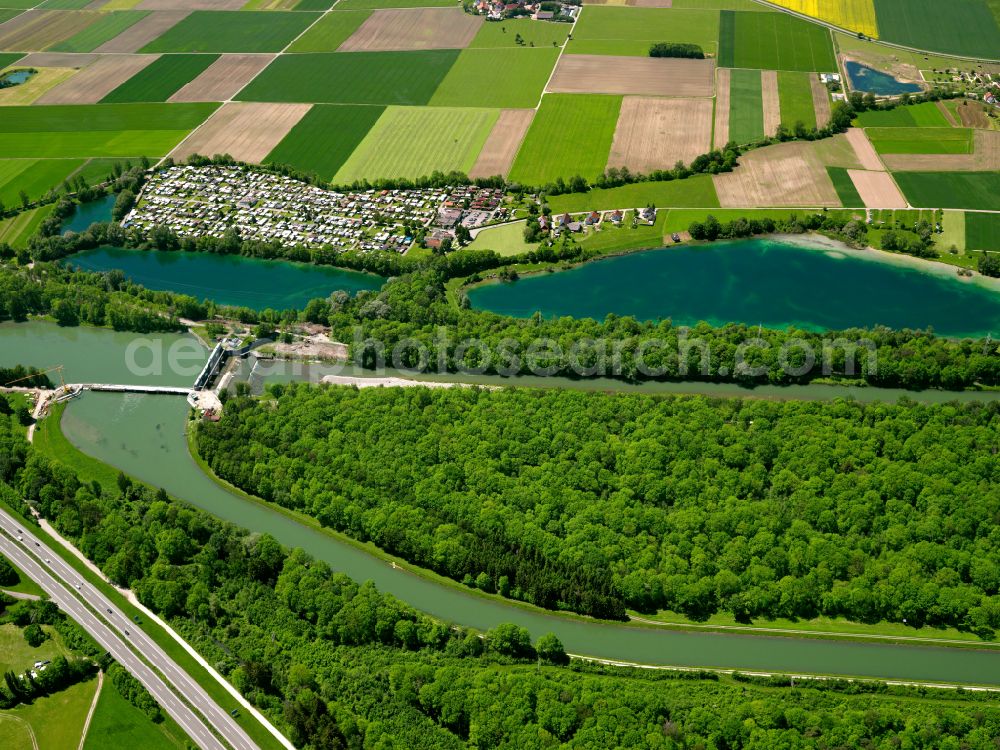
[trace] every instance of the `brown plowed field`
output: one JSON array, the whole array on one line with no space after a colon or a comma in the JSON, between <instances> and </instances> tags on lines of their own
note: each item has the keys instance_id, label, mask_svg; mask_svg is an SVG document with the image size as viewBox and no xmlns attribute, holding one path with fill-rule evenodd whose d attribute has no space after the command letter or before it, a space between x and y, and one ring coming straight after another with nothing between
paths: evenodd
<instances>
[{"instance_id":1,"label":"brown plowed field","mask_svg":"<svg viewBox=\"0 0 1000 750\"><path fill-rule=\"evenodd\" d=\"M276 104L236 102L225 104L199 128L195 131L169 155L177 160L183 160L195 153L205 156L228 154L237 160L255 163L261 162L312 107L308 104Z\"/></svg>"},{"instance_id":2,"label":"brown plowed field","mask_svg":"<svg viewBox=\"0 0 1000 750\"><path fill-rule=\"evenodd\" d=\"M159 57L158 55L115 55L102 57L63 83L44 94L35 103L40 104L96 104L113 90L139 72Z\"/></svg>"},{"instance_id":3,"label":"brown plowed field","mask_svg":"<svg viewBox=\"0 0 1000 750\"><path fill-rule=\"evenodd\" d=\"M721 148L728 142L729 138L730 96L731 70L727 68L721 68L717 70L714 138L714 148Z\"/></svg>"},{"instance_id":4,"label":"brown plowed field","mask_svg":"<svg viewBox=\"0 0 1000 750\"><path fill-rule=\"evenodd\" d=\"M680 159L686 166L697 156L708 152L711 148L713 107L711 99L664 99L640 97L624 97L607 167L624 167L644 174L657 169L670 169Z\"/></svg>"},{"instance_id":5,"label":"brown plowed field","mask_svg":"<svg viewBox=\"0 0 1000 750\"><path fill-rule=\"evenodd\" d=\"M0 32L0 49L26 52L43 50L74 35L95 21L100 14L90 11L57 11L29 10L4 24Z\"/></svg>"},{"instance_id":6,"label":"brown plowed field","mask_svg":"<svg viewBox=\"0 0 1000 750\"><path fill-rule=\"evenodd\" d=\"M877 153L865 134L864 130L852 127L847 131L846 136L853 148L863 169L877 171L884 171L885 168Z\"/></svg>"},{"instance_id":7,"label":"brown plowed field","mask_svg":"<svg viewBox=\"0 0 1000 750\"><path fill-rule=\"evenodd\" d=\"M532 109L508 109L502 111L474 165L469 174L472 178L500 175L506 176L535 113Z\"/></svg>"},{"instance_id":8,"label":"brown plowed field","mask_svg":"<svg viewBox=\"0 0 1000 750\"><path fill-rule=\"evenodd\" d=\"M242 88L270 63L274 56L270 54L224 54L198 76L172 95L168 101L173 102L192 102L227 101L237 94Z\"/></svg>"},{"instance_id":9,"label":"brown plowed field","mask_svg":"<svg viewBox=\"0 0 1000 750\"><path fill-rule=\"evenodd\" d=\"M246 4L246 0L142 0L135 8L139 10L161 10L170 11L185 10L189 11L196 10L239 10Z\"/></svg>"},{"instance_id":10,"label":"brown plowed field","mask_svg":"<svg viewBox=\"0 0 1000 750\"><path fill-rule=\"evenodd\" d=\"M711 97L714 92L714 61L680 59L593 55L562 55L548 87L547 91L563 93L594 93L656 96Z\"/></svg>"},{"instance_id":11,"label":"brown plowed field","mask_svg":"<svg viewBox=\"0 0 1000 750\"><path fill-rule=\"evenodd\" d=\"M777 71L761 70L763 121L765 135L772 136L776 133L781 122L780 100L779 96Z\"/></svg>"},{"instance_id":12,"label":"brown plowed field","mask_svg":"<svg viewBox=\"0 0 1000 750\"><path fill-rule=\"evenodd\" d=\"M888 172L848 170L849 175L864 203L867 208L906 208L908 204Z\"/></svg>"},{"instance_id":13,"label":"brown plowed field","mask_svg":"<svg viewBox=\"0 0 1000 750\"><path fill-rule=\"evenodd\" d=\"M828 124L831 118L831 104L828 92L825 85L820 80L818 74L813 73L810 77L814 109L818 128L821 128Z\"/></svg>"},{"instance_id":14,"label":"brown plowed field","mask_svg":"<svg viewBox=\"0 0 1000 750\"><path fill-rule=\"evenodd\" d=\"M137 51L160 36L189 15L191 11L187 10L178 11L154 11L126 29L120 34L97 47L95 51L105 53L131 53Z\"/></svg>"},{"instance_id":15,"label":"brown plowed field","mask_svg":"<svg viewBox=\"0 0 1000 750\"><path fill-rule=\"evenodd\" d=\"M483 23L482 17L469 14L457 8L429 8L376 10L362 24L338 49L338 51L371 51L449 49L465 48L470 44Z\"/></svg>"},{"instance_id":16,"label":"brown plowed field","mask_svg":"<svg viewBox=\"0 0 1000 750\"><path fill-rule=\"evenodd\" d=\"M27 55L17 62L19 66L37 68L82 68L100 59L99 55L91 53L75 53L35 52Z\"/></svg>"},{"instance_id":17,"label":"brown plowed field","mask_svg":"<svg viewBox=\"0 0 1000 750\"><path fill-rule=\"evenodd\" d=\"M722 208L737 208L799 206L822 206L839 207L841 203L825 167L810 142L789 142L752 151L740 157L740 164L733 172L715 176L714 180Z\"/></svg>"}]
</instances>

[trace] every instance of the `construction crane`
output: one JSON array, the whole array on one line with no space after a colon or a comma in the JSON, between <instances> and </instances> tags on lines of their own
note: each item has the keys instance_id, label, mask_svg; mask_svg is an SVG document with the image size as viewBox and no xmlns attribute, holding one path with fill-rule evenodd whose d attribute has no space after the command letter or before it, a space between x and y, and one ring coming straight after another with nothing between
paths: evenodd
<instances>
[{"instance_id":1,"label":"construction crane","mask_svg":"<svg viewBox=\"0 0 1000 750\"><path fill-rule=\"evenodd\" d=\"M63 376L63 365L59 365L48 369L32 373L26 376L9 382L3 385L5 387L9 387L19 382L33 379L51 372L59 372L60 384L59 390L64 392L68 389Z\"/></svg>"}]
</instances>

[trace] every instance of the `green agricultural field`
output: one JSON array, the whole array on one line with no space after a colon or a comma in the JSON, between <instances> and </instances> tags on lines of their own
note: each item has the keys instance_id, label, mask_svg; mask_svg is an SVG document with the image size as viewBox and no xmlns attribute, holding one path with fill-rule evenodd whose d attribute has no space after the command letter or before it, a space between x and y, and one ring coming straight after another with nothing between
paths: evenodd
<instances>
[{"instance_id":1,"label":"green agricultural field","mask_svg":"<svg viewBox=\"0 0 1000 750\"><path fill-rule=\"evenodd\" d=\"M279 56L236 97L243 101L419 105L427 104L459 55L459 50L434 50L430 51L323 53Z\"/></svg>"},{"instance_id":2,"label":"green agricultural field","mask_svg":"<svg viewBox=\"0 0 1000 750\"><path fill-rule=\"evenodd\" d=\"M14 217L0 221L0 243L8 244L16 249L26 247L29 239L36 234L39 226L54 208L54 204L49 204L39 208L20 213Z\"/></svg>"},{"instance_id":3,"label":"green agricultural field","mask_svg":"<svg viewBox=\"0 0 1000 750\"><path fill-rule=\"evenodd\" d=\"M489 22L484 23L468 48L484 48L507 47L521 48L562 46L573 27L569 24L557 23L539 23L527 18L521 19L508 19L501 23ZM522 43L518 45L517 38L520 34Z\"/></svg>"},{"instance_id":4,"label":"green agricultural field","mask_svg":"<svg viewBox=\"0 0 1000 750\"><path fill-rule=\"evenodd\" d=\"M299 11L324 11L330 9L336 2L336 0L301 0L294 6L294 10Z\"/></svg>"},{"instance_id":5,"label":"green agricultural field","mask_svg":"<svg viewBox=\"0 0 1000 750\"><path fill-rule=\"evenodd\" d=\"M741 10L763 12L771 12L771 8L761 5L753 0L673 0L672 5L673 9L699 9L722 10Z\"/></svg>"},{"instance_id":6,"label":"green agricultural field","mask_svg":"<svg viewBox=\"0 0 1000 750\"><path fill-rule=\"evenodd\" d=\"M91 158L78 170L69 176L73 179L80 177L91 185L103 182L111 176L114 165L119 164L124 171L140 164L142 156L134 158Z\"/></svg>"},{"instance_id":7,"label":"green agricultural field","mask_svg":"<svg viewBox=\"0 0 1000 750\"><path fill-rule=\"evenodd\" d=\"M808 128L816 127L816 116L813 101L810 77L811 73L782 71L778 73L779 96L782 124L791 131L799 121Z\"/></svg>"},{"instance_id":8,"label":"green agricultural field","mask_svg":"<svg viewBox=\"0 0 1000 750\"><path fill-rule=\"evenodd\" d=\"M1000 251L1000 215L985 213L967 213L965 217L966 241L966 248L973 250Z\"/></svg>"},{"instance_id":9,"label":"green agricultural field","mask_svg":"<svg viewBox=\"0 0 1000 750\"><path fill-rule=\"evenodd\" d=\"M763 120L762 85L761 74L756 70L735 69L731 72L729 125L730 129L729 139L739 144L749 144L760 140L765 136Z\"/></svg>"},{"instance_id":10,"label":"green agricultural field","mask_svg":"<svg viewBox=\"0 0 1000 750\"><path fill-rule=\"evenodd\" d=\"M0 202L7 208L21 204L20 192L24 191L31 200L36 200L53 188L59 188L65 179L80 168L84 164L84 159L44 159L40 160L26 159L0 160Z\"/></svg>"},{"instance_id":11,"label":"green agricultural field","mask_svg":"<svg viewBox=\"0 0 1000 750\"><path fill-rule=\"evenodd\" d=\"M508 257L525 253L537 248L538 243L525 243L524 238L524 230L527 222L522 221L503 225L493 228L488 228L480 232L469 246L472 249L489 249L504 257Z\"/></svg>"},{"instance_id":12,"label":"green agricultural field","mask_svg":"<svg viewBox=\"0 0 1000 750\"><path fill-rule=\"evenodd\" d=\"M89 728L83 750L105 750L109 748L134 748L138 750L183 750L187 745L186 738L174 722L168 719L159 724L154 724L144 713L124 699L109 680L106 678Z\"/></svg>"},{"instance_id":13,"label":"green agricultural field","mask_svg":"<svg viewBox=\"0 0 1000 750\"><path fill-rule=\"evenodd\" d=\"M89 4L88 0L46 0L38 6L47 10L77 10L85 8Z\"/></svg>"},{"instance_id":14,"label":"green agricultural field","mask_svg":"<svg viewBox=\"0 0 1000 750\"><path fill-rule=\"evenodd\" d=\"M658 42L683 42L698 44L706 54L716 54L719 31L719 12L712 10L682 10L594 5L585 7L573 31L573 39L567 50L573 54L592 54L646 56L651 45Z\"/></svg>"},{"instance_id":15,"label":"green agricultural field","mask_svg":"<svg viewBox=\"0 0 1000 750\"><path fill-rule=\"evenodd\" d=\"M0 9L0 24L4 23L9 20L21 14L24 11L20 9Z\"/></svg>"},{"instance_id":16,"label":"green agricultural field","mask_svg":"<svg viewBox=\"0 0 1000 750\"><path fill-rule=\"evenodd\" d=\"M340 184L350 183L358 180L396 177L415 178L429 175L435 171L470 171L499 116L499 110L425 107L388 107L334 177L334 182Z\"/></svg>"},{"instance_id":17,"label":"green agricultural field","mask_svg":"<svg viewBox=\"0 0 1000 750\"><path fill-rule=\"evenodd\" d=\"M182 87L195 78L220 57L216 54L169 54L160 57L127 81L104 97L101 103L158 102L164 102Z\"/></svg>"},{"instance_id":18,"label":"green agricultural field","mask_svg":"<svg viewBox=\"0 0 1000 750\"><path fill-rule=\"evenodd\" d=\"M893 176L910 204L930 208L946 208L1000 211L1000 172L896 172Z\"/></svg>"},{"instance_id":19,"label":"green agricultural field","mask_svg":"<svg viewBox=\"0 0 1000 750\"><path fill-rule=\"evenodd\" d=\"M206 119L219 105L214 103L164 104L63 105L20 107L0 107L0 158L62 158L162 156L171 150L188 132Z\"/></svg>"},{"instance_id":20,"label":"green agricultural field","mask_svg":"<svg viewBox=\"0 0 1000 750\"><path fill-rule=\"evenodd\" d=\"M1000 58L1000 27L985 0L874 0L880 39L931 51L974 57Z\"/></svg>"},{"instance_id":21,"label":"green agricultural field","mask_svg":"<svg viewBox=\"0 0 1000 750\"><path fill-rule=\"evenodd\" d=\"M0 70L4 69L23 57L24 57L24 53L0 53Z\"/></svg>"},{"instance_id":22,"label":"green agricultural field","mask_svg":"<svg viewBox=\"0 0 1000 750\"><path fill-rule=\"evenodd\" d=\"M458 3L448 0L341 0L337 4L338 10L401 8L434 7L455 7Z\"/></svg>"},{"instance_id":23,"label":"green agricultural field","mask_svg":"<svg viewBox=\"0 0 1000 750\"><path fill-rule=\"evenodd\" d=\"M333 52L357 30L371 14L369 10L349 11L338 11L327 13L313 26L290 46L289 52L301 53L318 52Z\"/></svg>"},{"instance_id":24,"label":"green agricultural field","mask_svg":"<svg viewBox=\"0 0 1000 750\"><path fill-rule=\"evenodd\" d=\"M268 163L287 164L305 172L317 174L323 180L330 180L365 137L384 112L384 107L363 105L316 105L298 122L264 161Z\"/></svg>"},{"instance_id":25,"label":"green agricultural field","mask_svg":"<svg viewBox=\"0 0 1000 750\"><path fill-rule=\"evenodd\" d=\"M70 686L49 696L39 698L29 705L21 705L0 713L0 727L7 729L11 723L15 724L19 721L30 725L38 750L73 750L79 745L86 716L96 690L97 682L96 678ZM7 745L0 742L0 746L14 748L18 745ZM30 744L23 747L27 750L31 748Z\"/></svg>"},{"instance_id":26,"label":"green agricultural field","mask_svg":"<svg viewBox=\"0 0 1000 750\"><path fill-rule=\"evenodd\" d=\"M916 127L943 128L951 127L949 123L935 103L931 102L920 103L920 104L896 107L890 110L873 110L860 113L856 120L857 124L866 128L885 128L889 127L912 128Z\"/></svg>"},{"instance_id":27,"label":"green agricultural field","mask_svg":"<svg viewBox=\"0 0 1000 750\"><path fill-rule=\"evenodd\" d=\"M718 208L719 202L712 178L707 175L698 175L682 180L651 182L641 182L608 189L593 189L586 193L573 193L549 197L548 202L554 213L611 210L615 209L638 208L651 204L659 208L679 207L684 208Z\"/></svg>"},{"instance_id":28,"label":"green agricultural field","mask_svg":"<svg viewBox=\"0 0 1000 750\"><path fill-rule=\"evenodd\" d=\"M846 207L864 207L865 204L857 190L846 168L828 166L827 171L835 188L842 205Z\"/></svg>"},{"instance_id":29,"label":"green agricultural field","mask_svg":"<svg viewBox=\"0 0 1000 750\"><path fill-rule=\"evenodd\" d=\"M148 45L140 51L149 53L160 52L279 52L319 17L313 13L277 11L195 11Z\"/></svg>"},{"instance_id":30,"label":"green agricultural field","mask_svg":"<svg viewBox=\"0 0 1000 750\"><path fill-rule=\"evenodd\" d=\"M822 26L808 22L784 13L734 12L724 10L720 15L719 49L718 62L721 67L750 68L776 70L829 72L838 70L829 30Z\"/></svg>"},{"instance_id":31,"label":"green agricultural field","mask_svg":"<svg viewBox=\"0 0 1000 750\"><path fill-rule=\"evenodd\" d=\"M784 221L795 215L801 216L804 212L800 209L725 209L721 208L701 209L672 208L662 213L667 213L663 232L668 233L687 231L693 222L704 222L710 214L723 223L742 218L753 220L771 219L777 221Z\"/></svg>"},{"instance_id":32,"label":"green agricultural field","mask_svg":"<svg viewBox=\"0 0 1000 750\"><path fill-rule=\"evenodd\" d=\"M868 128L865 133L879 154L972 154L974 149L973 130L962 128L911 128L892 127L888 128Z\"/></svg>"},{"instance_id":33,"label":"green agricultural field","mask_svg":"<svg viewBox=\"0 0 1000 750\"><path fill-rule=\"evenodd\" d=\"M530 48L464 49L430 100L430 105L511 108L533 108L538 105L543 90L559 56L558 48Z\"/></svg>"},{"instance_id":34,"label":"green agricultural field","mask_svg":"<svg viewBox=\"0 0 1000 750\"><path fill-rule=\"evenodd\" d=\"M602 174L605 170L621 106L621 96L558 94L551 94L544 97L514 161L510 175L510 181L532 186L541 186L560 177L567 179L579 174L587 179L594 179Z\"/></svg>"},{"instance_id":35,"label":"green agricultural field","mask_svg":"<svg viewBox=\"0 0 1000 750\"><path fill-rule=\"evenodd\" d=\"M65 41L51 47L52 51L79 52L90 52L109 40L115 37L148 15L149 11L123 10L102 14L95 22Z\"/></svg>"}]
</instances>

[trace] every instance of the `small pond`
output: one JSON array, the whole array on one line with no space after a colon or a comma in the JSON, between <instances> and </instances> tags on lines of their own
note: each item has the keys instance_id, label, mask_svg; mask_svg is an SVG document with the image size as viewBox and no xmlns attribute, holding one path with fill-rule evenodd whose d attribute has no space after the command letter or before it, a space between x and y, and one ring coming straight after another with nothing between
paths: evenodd
<instances>
[{"instance_id":1,"label":"small pond","mask_svg":"<svg viewBox=\"0 0 1000 750\"><path fill-rule=\"evenodd\" d=\"M901 81L889 74L869 67L854 61L846 61L845 65L851 84L851 89L880 96L889 96L907 93L917 93L923 90L920 85Z\"/></svg>"},{"instance_id":2,"label":"small pond","mask_svg":"<svg viewBox=\"0 0 1000 750\"><path fill-rule=\"evenodd\" d=\"M8 71L0 75L0 88L6 88L22 84L38 72L34 69L26 68Z\"/></svg>"}]
</instances>

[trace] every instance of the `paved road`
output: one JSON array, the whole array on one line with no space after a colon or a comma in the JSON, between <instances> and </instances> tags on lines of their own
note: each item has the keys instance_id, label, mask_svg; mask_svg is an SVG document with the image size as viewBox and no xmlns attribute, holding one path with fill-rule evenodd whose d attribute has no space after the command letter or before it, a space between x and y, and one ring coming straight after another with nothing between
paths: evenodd
<instances>
[{"instance_id":1,"label":"paved road","mask_svg":"<svg viewBox=\"0 0 1000 750\"><path fill-rule=\"evenodd\" d=\"M201 747L224 750L225 746L207 728L202 720L168 688L153 670L125 645L126 640L185 697L235 750L260 750L255 743L227 712L221 707L145 633L121 610L19 521L0 509L0 529L10 534L10 539L0 534L0 549L6 554L45 590L55 602L86 629L147 687L162 707L175 718ZM81 597L103 615L107 624L93 614L82 602ZM151 682L147 683L138 670ZM24 541L16 541L20 534Z\"/></svg>"}]
</instances>

